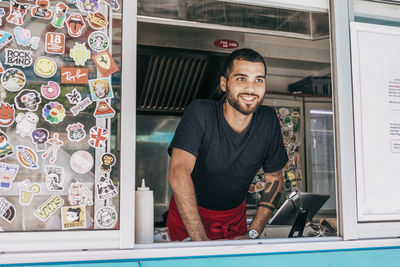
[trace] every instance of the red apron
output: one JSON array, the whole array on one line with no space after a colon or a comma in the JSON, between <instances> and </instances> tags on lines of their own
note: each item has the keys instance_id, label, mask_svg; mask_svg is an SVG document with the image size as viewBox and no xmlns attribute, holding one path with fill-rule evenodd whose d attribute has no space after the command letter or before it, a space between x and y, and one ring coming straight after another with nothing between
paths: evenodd
<instances>
[{"instance_id":1,"label":"red apron","mask_svg":"<svg viewBox=\"0 0 400 267\"><path fill-rule=\"evenodd\" d=\"M199 206L198 208L202 222L204 226L208 238L212 240L221 239L231 239L237 236L243 235L247 233L246 216L246 209L245 200L239 206L229 210L218 211L206 209ZM166 224L168 228L169 237L173 241L181 241L188 237L185 227L179 215L174 196L172 196L170 202L168 215Z\"/></svg>"}]
</instances>

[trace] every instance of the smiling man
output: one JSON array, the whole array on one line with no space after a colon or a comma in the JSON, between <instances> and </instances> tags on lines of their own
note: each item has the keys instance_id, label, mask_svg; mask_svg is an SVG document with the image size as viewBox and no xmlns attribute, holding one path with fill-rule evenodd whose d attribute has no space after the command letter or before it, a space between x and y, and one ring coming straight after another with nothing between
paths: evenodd
<instances>
[{"instance_id":1,"label":"smiling man","mask_svg":"<svg viewBox=\"0 0 400 267\"><path fill-rule=\"evenodd\" d=\"M196 100L188 106L168 149L171 159L170 170L168 178L173 191L167 221L168 231L172 241L190 239L194 241L200 241L220 239L233 239L258 238L281 197L283 185L282 169L288 160L282 140L280 125L273 108L261 106L266 90L266 65L261 55L250 49L241 49L233 52L226 60L223 74L220 78L220 88L227 94L224 102L208 100ZM266 187L259 202L256 214L250 226L246 226L246 209L245 202L246 194L253 179L259 168L263 167L266 183Z\"/></svg>"}]
</instances>

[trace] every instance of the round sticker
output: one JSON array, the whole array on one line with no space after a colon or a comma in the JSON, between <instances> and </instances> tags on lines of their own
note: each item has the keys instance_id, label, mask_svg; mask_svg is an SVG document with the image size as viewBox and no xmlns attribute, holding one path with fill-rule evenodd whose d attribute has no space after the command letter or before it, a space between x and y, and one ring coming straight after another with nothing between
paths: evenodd
<instances>
[{"instance_id":1,"label":"round sticker","mask_svg":"<svg viewBox=\"0 0 400 267\"><path fill-rule=\"evenodd\" d=\"M109 39L107 35L104 33L100 31L95 31L90 34L88 38L88 43L90 48L95 51L100 52L108 48L109 43Z\"/></svg>"},{"instance_id":2,"label":"round sticker","mask_svg":"<svg viewBox=\"0 0 400 267\"><path fill-rule=\"evenodd\" d=\"M9 91L14 92L21 90L25 85L26 81L26 78L24 73L20 70L16 68L10 68L6 70L2 73L1 79L1 83L4 88Z\"/></svg>"},{"instance_id":3,"label":"round sticker","mask_svg":"<svg viewBox=\"0 0 400 267\"><path fill-rule=\"evenodd\" d=\"M45 98L49 100L53 100L57 98L59 96L60 92L60 87L57 82L52 81L48 81L48 84L46 85L42 85L41 88L41 93L43 96Z\"/></svg>"},{"instance_id":4,"label":"round sticker","mask_svg":"<svg viewBox=\"0 0 400 267\"><path fill-rule=\"evenodd\" d=\"M51 102L47 104L46 104L42 111L42 115L45 120L46 121L52 124L57 124L61 122L64 119L65 115L65 110L62 104L61 104L57 102Z\"/></svg>"},{"instance_id":5,"label":"round sticker","mask_svg":"<svg viewBox=\"0 0 400 267\"><path fill-rule=\"evenodd\" d=\"M96 212L95 219L96 224L101 228L103 228L107 229L112 228L116 225L117 219L117 213L114 208L107 206L101 208Z\"/></svg>"},{"instance_id":6,"label":"round sticker","mask_svg":"<svg viewBox=\"0 0 400 267\"><path fill-rule=\"evenodd\" d=\"M53 76L57 71L57 67L56 62L52 59L51 58L42 56L42 57L37 58L37 59L34 65L34 72L39 76L45 78L49 78Z\"/></svg>"},{"instance_id":7,"label":"round sticker","mask_svg":"<svg viewBox=\"0 0 400 267\"><path fill-rule=\"evenodd\" d=\"M93 158L89 152L82 150L78 150L80 151L77 151L73 154L72 155L70 159L70 165L72 169L73 170L77 173L79 173L83 174L88 172L92 169L94 161Z\"/></svg>"}]
</instances>

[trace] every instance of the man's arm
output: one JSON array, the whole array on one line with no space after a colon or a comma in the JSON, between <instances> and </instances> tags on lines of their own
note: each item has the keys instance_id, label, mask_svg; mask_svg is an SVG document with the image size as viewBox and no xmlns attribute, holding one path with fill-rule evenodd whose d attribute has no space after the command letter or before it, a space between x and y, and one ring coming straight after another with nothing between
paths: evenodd
<instances>
[{"instance_id":1,"label":"man's arm","mask_svg":"<svg viewBox=\"0 0 400 267\"><path fill-rule=\"evenodd\" d=\"M280 199L284 181L283 177L282 170L271 173L264 173L266 183L266 187L262 194L260 201L258 203L258 208L255 216L249 228L250 229L255 229L260 234L261 234L265 226L273 211L276 207Z\"/></svg>"},{"instance_id":2,"label":"man's arm","mask_svg":"<svg viewBox=\"0 0 400 267\"><path fill-rule=\"evenodd\" d=\"M168 179L171 186L178 210L179 214L190 237L194 241L200 241L209 240L207 236L199 214L198 207L191 175L193 169L196 161L196 157L190 153L178 148L172 148L171 161Z\"/></svg>"}]
</instances>

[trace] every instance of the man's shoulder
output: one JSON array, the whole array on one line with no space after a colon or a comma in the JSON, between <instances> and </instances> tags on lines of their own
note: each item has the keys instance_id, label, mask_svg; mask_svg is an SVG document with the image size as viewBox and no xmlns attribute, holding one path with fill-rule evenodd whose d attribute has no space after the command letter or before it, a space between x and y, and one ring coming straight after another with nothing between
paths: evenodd
<instances>
[{"instance_id":1,"label":"man's shoulder","mask_svg":"<svg viewBox=\"0 0 400 267\"><path fill-rule=\"evenodd\" d=\"M196 99L189 104L186 109L185 112L189 112L197 114L207 114L211 112L215 112L217 110L219 103L218 101L206 99Z\"/></svg>"},{"instance_id":2,"label":"man's shoulder","mask_svg":"<svg viewBox=\"0 0 400 267\"><path fill-rule=\"evenodd\" d=\"M274 109L275 108L269 107L271 106L266 106L262 105L262 107L261 105L257 111L260 115L272 118L276 117L276 113Z\"/></svg>"}]
</instances>

